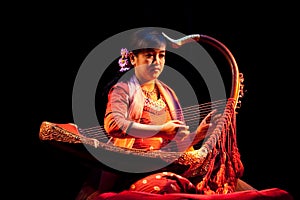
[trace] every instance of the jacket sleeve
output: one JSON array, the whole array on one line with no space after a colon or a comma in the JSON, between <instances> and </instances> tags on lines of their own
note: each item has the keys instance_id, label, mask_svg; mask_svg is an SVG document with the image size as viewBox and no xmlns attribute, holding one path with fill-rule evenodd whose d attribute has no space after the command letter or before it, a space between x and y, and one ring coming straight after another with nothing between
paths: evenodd
<instances>
[{"instance_id":1,"label":"jacket sleeve","mask_svg":"<svg viewBox=\"0 0 300 200\"><path fill-rule=\"evenodd\" d=\"M106 108L106 110L104 118L104 128L107 133L111 136L117 138L126 138L130 137L130 136L126 134L126 133L132 122L128 117L129 100L129 96L128 87L126 83L117 83L117 84L113 86L110 90L108 94L108 100Z\"/></svg>"}]
</instances>

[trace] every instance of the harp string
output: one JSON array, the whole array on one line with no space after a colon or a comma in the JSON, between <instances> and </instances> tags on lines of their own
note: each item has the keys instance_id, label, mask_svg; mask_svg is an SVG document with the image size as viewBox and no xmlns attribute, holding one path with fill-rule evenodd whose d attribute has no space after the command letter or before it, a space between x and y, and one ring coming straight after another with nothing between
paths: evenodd
<instances>
[{"instance_id":1,"label":"harp string","mask_svg":"<svg viewBox=\"0 0 300 200\"><path fill-rule=\"evenodd\" d=\"M192 122L196 119L200 119L196 116L200 116L200 118L201 118L205 117L211 110L216 109L224 108L226 104L226 101L222 100L224 101L220 101L214 104L208 103L197 105L190 106L185 108L183 108L183 113L185 120L185 122ZM104 128L101 126L95 126L93 127L92 127L84 129L80 129L80 132L84 134L86 135L84 136L94 136L99 133L105 132ZM180 115L180 111L174 111L176 112Z\"/></svg>"},{"instance_id":2,"label":"harp string","mask_svg":"<svg viewBox=\"0 0 300 200\"><path fill-rule=\"evenodd\" d=\"M203 104L194 105L182 108L182 112L178 110L173 111L178 114L182 114L184 117L186 123L189 127L191 131L196 129L198 126L201 120L210 112L215 109L217 110L217 113L223 113L223 111L225 107L227 102L225 98L224 100L219 100L212 102L203 103ZM108 143L110 142L111 136L108 135L103 127L104 126L93 126L95 127L91 127L83 129L79 128L79 131L83 136L96 139ZM177 145L183 145L183 146L187 144L187 143L183 141L179 144L170 144L169 143L170 147Z\"/></svg>"}]
</instances>

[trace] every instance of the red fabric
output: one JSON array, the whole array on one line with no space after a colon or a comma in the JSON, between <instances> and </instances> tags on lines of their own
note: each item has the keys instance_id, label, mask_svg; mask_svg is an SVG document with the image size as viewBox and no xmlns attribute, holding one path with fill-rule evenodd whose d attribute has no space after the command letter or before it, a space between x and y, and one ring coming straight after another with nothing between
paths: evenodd
<instances>
[{"instance_id":1,"label":"red fabric","mask_svg":"<svg viewBox=\"0 0 300 200\"><path fill-rule=\"evenodd\" d=\"M272 189L258 190L259 191L252 190L237 192L232 193L228 194L202 195L198 194L173 193L167 194L157 194L141 192L129 191L123 191L119 193L104 193L97 196L94 200L294 200L292 196L286 191L278 188L270 188Z\"/></svg>"},{"instance_id":2,"label":"red fabric","mask_svg":"<svg viewBox=\"0 0 300 200\"><path fill-rule=\"evenodd\" d=\"M170 172L162 172L160 173L156 173L143 178L139 180L132 184L129 190L132 191L136 191L152 193L160 194L173 193L196 193L196 191L195 187L188 179L174 173Z\"/></svg>"}]
</instances>

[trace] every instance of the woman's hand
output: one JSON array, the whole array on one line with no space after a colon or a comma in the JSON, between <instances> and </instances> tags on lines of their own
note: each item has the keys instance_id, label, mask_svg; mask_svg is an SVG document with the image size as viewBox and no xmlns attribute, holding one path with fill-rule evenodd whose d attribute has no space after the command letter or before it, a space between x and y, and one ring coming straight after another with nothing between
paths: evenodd
<instances>
[{"instance_id":1,"label":"woman's hand","mask_svg":"<svg viewBox=\"0 0 300 200\"><path fill-rule=\"evenodd\" d=\"M208 134L210 134L213 132L214 128L222 117L222 114L216 114L217 112L217 110L213 110L209 113L208 113L198 126L196 130L196 131L186 135L186 136L181 139L181 141L190 142L190 146L192 146L198 143L206 138Z\"/></svg>"},{"instance_id":2,"label":"woman's hand","mask_svg":"<svg viewBox=\"0 0 300 200\"><path fill-rule=\"evenodd\" d=\"M184 137L189 134L189 127L183 122L179 120L171 120L162 125L162 128L160 132L162 134L161 138L162 137L166 139L173 139L176 134L176 137Z\"/></svg>"},{"instance_id":3,"label":"woman's hand","mask_svg":"<svg viewBox=\"0 0 300 200\"><path fill-rule=\"evenodd\" d=\"M200 141L204 139L207 135L212 133L219 120L221 119L222 114L216 114L217 110L213 110L208 114L207 114L203 120L201 122L197 128L195 137L193 143L193 145L197 144Z\"/></svg>"}]
</instances>

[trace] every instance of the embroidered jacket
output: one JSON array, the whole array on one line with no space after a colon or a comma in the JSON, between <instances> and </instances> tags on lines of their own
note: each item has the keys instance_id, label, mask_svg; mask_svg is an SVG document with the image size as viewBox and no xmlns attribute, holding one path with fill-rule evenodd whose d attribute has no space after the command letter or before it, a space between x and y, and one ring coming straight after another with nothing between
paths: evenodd
<instances>
[{"instance_id":1,"label":"embroidered jacket","mask_svg":"<svg viewBox=\"0 0 300 200\"><path fill-rule=\"evenodd\" d=\"M110 90L108 95L108 99L104 121L104 127L107 133L114 138L114 144L117 146L131 148L135 142L135 138L133 138L126 133L130 130L130 127L133 122L141 123L140 122L144 106L145 98L142 92L141 87L135 75L134 75L127 81L123 81L119 82L113 86ZM181 107L178 98L173 90L168 86L160 80L156 80L156 84L158 88L160 94L165 100L171 115L171 119L177 119L183 121L183 116Z\"/></svg>"}]
</instances>

